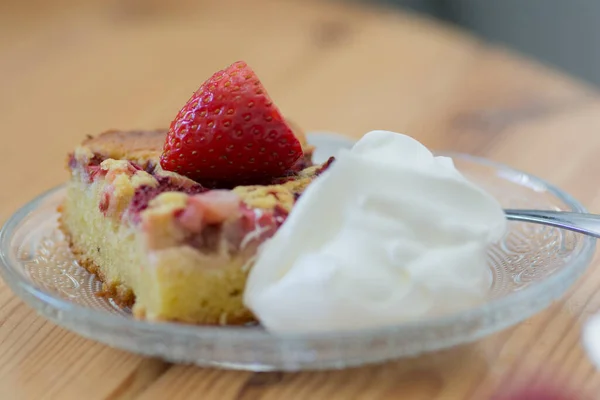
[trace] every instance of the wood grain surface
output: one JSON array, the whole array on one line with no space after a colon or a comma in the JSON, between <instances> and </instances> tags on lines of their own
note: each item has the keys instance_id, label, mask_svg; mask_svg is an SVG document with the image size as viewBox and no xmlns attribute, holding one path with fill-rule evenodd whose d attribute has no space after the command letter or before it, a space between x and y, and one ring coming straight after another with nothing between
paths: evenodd
<instances>
[{"instance_id":1,"label":"wood grain surface","mask_svg":"<svg viewBox=\"0 0 600 400\"><path fill-rule=\"evenodd\" d=\"M0 0L0 169L3 173L0 195L0 222L4 220L28 199L65 180L64 155L85 136L110 128L165 128L191 93L212 72L240 58L252 64L280 108L307 129L337 131L355 137L377 127L411 134L434 149L457 150L485 156L537 175L569 191L593 211L600 212L600 97L591 87L438 23L398 12L352 5L298 0L208 1L115 0L111 1ZM342 371L284 374L235 372L174 365L116 350L72 334L40 318L0 281L0 399L394 399L488 399L495 390L524 382L548 379L564 387L585 393L590 399L600 399L600 378L584 355L580 343L581 322L600 308L600 273L597 257L590 269L564 299L524 323L473 344L411 360Z\"/></svg>"}]
</instances>

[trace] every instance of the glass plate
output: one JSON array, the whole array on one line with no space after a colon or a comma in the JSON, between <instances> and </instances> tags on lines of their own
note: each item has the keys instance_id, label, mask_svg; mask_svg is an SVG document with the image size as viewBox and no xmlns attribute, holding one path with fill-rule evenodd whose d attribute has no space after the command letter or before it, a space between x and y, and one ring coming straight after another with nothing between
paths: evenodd
<instances>
[{"instance_id":1,"label":"glass plate","mask_svg":"<svg viewBox=\"0 0 600 400\"><path fill-rule=\"evenodd\" d=\"M133 319L127 309L121 309L109 300L97 295L102 282L77 265L57 227L57 207L65 195L65 187L58 187L40 196L26 205L11 217L0 232L0 273L12 290L41 314L57 324L84 336L115 347L150 356L160 357L170 361L258 371L339 368L354 366L423 353L473 341L517 323L540 311L562 295L588 265L595 250L595 239L540 225L511 222L504 240L489 249L488 263L493 280L489 301L482 305L459 313L385 328L352 332L302 335L272 335L257 326L233 327L211 327L166 323L151 323ZM497 197L505 207L585 211L581 205L567 194L535 177L483 159L459 154L450 154L458 167L465 175ZM348 140L332 135L311 135L310 139L319 148L318 161L351 144Z\"/></svg>"}]
</instances>

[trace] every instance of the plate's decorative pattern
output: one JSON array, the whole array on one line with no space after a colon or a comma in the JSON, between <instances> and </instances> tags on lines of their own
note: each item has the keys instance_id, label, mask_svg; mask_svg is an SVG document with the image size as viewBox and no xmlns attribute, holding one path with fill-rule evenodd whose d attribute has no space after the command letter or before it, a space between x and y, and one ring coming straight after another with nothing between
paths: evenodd
<instances>
[{"instance_id":1,"label":"plate's decorative pattern","mask_svg":"<svg viewBox=\"0 0 600 400\"><path fill-rule=\"evenodd\" d=\"M31 242L19 252L19 260L28 279L39 288L60 298L86 307L130 317L130 310L121 308L110 299L102 295L102 282L78 265L56 223L58 217L57 213L46 213L40 217L45 219L33 227L34 231L30 231ZM491 298L500 298L513 292L521 290L531 284L541 280L563 266L568 257L582 240L574 233L540 225L520 223L514 223L501 242L491 247L488 253L488 265L494 278L492 285Z\"/></svg>"},{"instance_id":2,"label":"plate's decorative pattern","mask_svg":"<svg viewBox=\"0 0 600 400\"><path fill-rule=\"evenodd\" d=\"M57 188L30 203L12 217L0 233L0 272L12 289L38 311L58 324L86 336L123 349L176 361L204 365L257 370L289 370L344 367L417 354L475 340L527 318L563 294L588 265L595 248L595 240L574 233L539 225L511 222L503 240L489 249L488 263L493 279L489 302L479 307L455 314L378 330L346 333L299 336L272 336L259 327L204 327L164 323L150 323L133 319L129 310L120 308L101 295L102 282L77 265L57 225L57 207L64 195L64 188ZM510 169L467 156L455 155L456 166L468 177L496 196L506 208L532 208L585 211L582 207L567 195L538 179Z\"/></svg>"},{"instance_id":3,"label":"plate's decorative pattern","mask_svg":"<svg viewBox=\"0 0 600 400\"><path fill-rule=\"evenodd\" d=\"M77 264L62 233L58 229L57 224L46 223L37 225L41 232L37 232L41 238L37 244L29 247L30 251L21 251L18 258L22 263L24 273L39 287L63 299L91 308L126 316L130 315L129 309L119 307L112 299L103 296L102 283L95 275L91 274Z\"/></svg>"}]
</instances>

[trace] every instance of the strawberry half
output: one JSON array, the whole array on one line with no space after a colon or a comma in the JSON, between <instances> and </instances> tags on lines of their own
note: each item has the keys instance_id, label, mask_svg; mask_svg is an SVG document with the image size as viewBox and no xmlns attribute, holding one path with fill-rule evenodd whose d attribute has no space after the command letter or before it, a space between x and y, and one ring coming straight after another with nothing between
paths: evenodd
<instances>
[{"instance_id":1,"label":"strawberry half","mask_svg":"<svg viewBox=\"0 0 600 400\"><path fill-rule=\"evenodd\" d=\"M303 155L301 144L272 101L254 72L246 63L240 61L217 73L201 85L180 111L171 124L160 161L163 169L179 173L197 181L224 181L228 182L256 180L281 176L293 166Z\"/></svg>"}]
</instances>

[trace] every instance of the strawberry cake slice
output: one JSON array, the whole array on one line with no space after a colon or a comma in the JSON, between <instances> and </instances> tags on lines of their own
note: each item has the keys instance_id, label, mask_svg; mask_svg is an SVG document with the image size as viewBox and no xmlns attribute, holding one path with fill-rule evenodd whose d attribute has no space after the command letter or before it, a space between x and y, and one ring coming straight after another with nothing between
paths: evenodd
<instances>
[{"instance_id":1,"label":"strawberry cake slice","mask_svg":"<svg viewBox=\"0 0 600 400\"><path fill-rule=\"evenodd\" d=\"M178 114L168 131L110 131L87 139L69 156L68 167L71 175L66 198L61 207L60 225L79 263L103 281L106 294L125 306L132 306L134 316L151 320L167 320L201 324L240 324L253 321L254 317L242 302L246 279L258 246L276 232L307 185L330 164L315 167L311 160L312 150L301 131L287 122L273 104L252 70L242 61L214 75L199 88Z\"/></svg>"}]
</instances>

